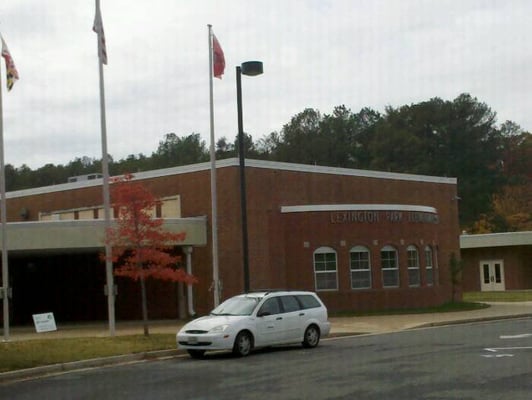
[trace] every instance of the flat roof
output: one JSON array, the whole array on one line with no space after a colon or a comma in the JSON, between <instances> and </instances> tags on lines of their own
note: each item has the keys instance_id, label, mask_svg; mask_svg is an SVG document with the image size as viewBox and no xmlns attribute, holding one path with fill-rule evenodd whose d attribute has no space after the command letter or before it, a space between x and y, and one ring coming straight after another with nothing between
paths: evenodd
<instances>
[{"instance_id":1,"label":"flat roof","mask_svg":"<svg viewBox=\"0 0 532 400\"><path fill-rule=\"evenodd\" d=\"M269 169L308 173L350 176L372 178L434 183L451 184L457 185L457 178L442 177L399 173L378 171L355 169L331 167L259 160L245 160L246 167ZM21 190L11 191L6 194L6 198L15 198L82 188L102 186L102 179L94 179ZM140 180L210 170L211 166L210 162L134 173L134 180ZM216 161L216 168L234 167L239 165L238 157Z\"/></svg>"},{"instance_id":2,"label":"flat roof","mask_svg":"<svg viewBox=\"0 0 532 400\"><path fill-rule=\"evenodd\" d=\"M466 234L460 236L460 245L461 249L510 246L515 246L532 245L532 231L524 231L522 232L492 233L488 234L478 234L474 235Z\"/></svg>"}]
</instances>

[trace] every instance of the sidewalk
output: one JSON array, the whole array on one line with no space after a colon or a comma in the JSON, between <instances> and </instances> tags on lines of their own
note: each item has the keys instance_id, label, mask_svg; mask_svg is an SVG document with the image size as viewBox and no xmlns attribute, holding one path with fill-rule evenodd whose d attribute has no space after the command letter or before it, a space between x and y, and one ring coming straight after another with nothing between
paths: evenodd
<instances>
[{"instance_id":1,"label":"sidewalk","mask_svg":"<svg viewBox=\"0 0 532 400\"><path fill-rule=\"evenodd\" d=\"M389 315L354 317L331 317L331 336L350 334L376 334L430 326L498 319L513 318L523 316L532 316L532 302L508 303L496 302L498 303L487 303L491 306L482 310L441 313L412 314L402 315ZM107 321L89 323L65 324L57 323L58 331L42 333L36 333L34 327L11 327L10 341L37 339L54 339L72 337L109 337L109 329ZM176 320L157 320L148 322L150 333L170 333L175 334L185 322ZM117 321L115 329L117 336L124 335L143 334L142 321Z\"/></svg>"},{"instance_id":2,"label":"sidewalk","mask_svg":"<svg viewBox=\"0 0 532 400\"><path fill-rule=\"evenodd\" d=\"M521 302L517 303L513 302L499 302L495 303L488 303L490 307L478 310L442 313L373 316L349 318L330 318L332 325L332 334L359 333L384 333L404 330L424 327L462 323L486 321L502 319L532 316L532 302Z\"/></svg>"}]
</instances>

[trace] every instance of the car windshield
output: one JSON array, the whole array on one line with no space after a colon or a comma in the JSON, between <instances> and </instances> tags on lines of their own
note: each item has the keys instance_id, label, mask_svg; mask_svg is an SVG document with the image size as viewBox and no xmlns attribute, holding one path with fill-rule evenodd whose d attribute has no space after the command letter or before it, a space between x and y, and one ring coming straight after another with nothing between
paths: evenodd
<instances>
[{"instance_id":1,"label":"car windshield","mask_svg":"<svg viewBox=\"0 0 532 400\"><path fill-rule=\"evenodd\" d=\"M260 299L256 297L238 296L229 299L225 301L213 310L212 309L211 315L251 315L251 314L258 303Z\"/></svg>"}]
</instances>

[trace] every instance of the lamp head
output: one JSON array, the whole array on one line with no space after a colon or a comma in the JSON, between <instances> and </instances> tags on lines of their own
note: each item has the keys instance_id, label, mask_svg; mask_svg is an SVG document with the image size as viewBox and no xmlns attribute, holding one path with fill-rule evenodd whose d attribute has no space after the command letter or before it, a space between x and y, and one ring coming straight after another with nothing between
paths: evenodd
<instances>
[{"instance_id":1,"label":"lamp head","mask_svg":"<svg viewBox=\"0 0 532 400\"><path fill-rule=\"evenodd\" d=\"M248 76L254 76L259 75L263 73L263 63L259 61L249 61L241 64L241 73Z\"/></svg>"}]
</instances>

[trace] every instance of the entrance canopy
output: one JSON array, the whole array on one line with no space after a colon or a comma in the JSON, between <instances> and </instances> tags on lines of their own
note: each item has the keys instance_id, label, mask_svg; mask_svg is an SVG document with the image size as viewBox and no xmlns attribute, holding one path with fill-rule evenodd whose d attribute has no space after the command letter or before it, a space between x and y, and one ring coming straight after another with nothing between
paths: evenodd
<instances>
[{"instance_id":1,"label":"entrance canopy","mask_svg":"<svg viewBox=\"0 0 532 400\"><path fill-rule=\"evenodd\" d=\"M42 252L62 250L74 251L79 250L100 250L104 248L105 220L60 220L57 221L19 222L7 224L7 248L10 254L32 251ZM191 218L165 218L163 228L168 231L177 233L186 232L186 239L178 245L197 246L205 246L207 242L207 217L193 217Z\"/></svg>"}]
</instances>

